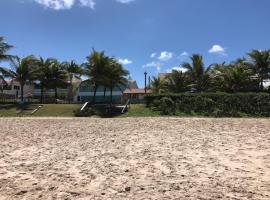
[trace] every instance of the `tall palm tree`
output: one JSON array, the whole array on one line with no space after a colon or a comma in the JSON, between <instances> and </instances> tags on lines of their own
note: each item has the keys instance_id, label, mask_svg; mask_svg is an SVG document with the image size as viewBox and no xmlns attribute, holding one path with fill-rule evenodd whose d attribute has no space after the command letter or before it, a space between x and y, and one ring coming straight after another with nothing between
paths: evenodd
<instances>
[{"instance_id":1,"label":"tall palm tree","mask_svg":"<svg viewBox=\"0 0 270 200\"><path fill-rule=\"evenodd\" d=\"M76 79L81 79L81 77L83 73L82 68L72 60L71 62L66 62L62 63L63 66L67 73L69 79L68 83L69 81L69 84L68 99L70 103L73 97L73 81L74 77Z\"/></svg>"},{"instance_id":2,"label":"tall palm tree","mask_svg":"<svg viewBox=\"0 0 270 200\"><path fill-rule=\"evenodd\" d=\"M8 43L5 42L4 37L1 37L0 35L0 61L9 61L13 58L15 57L6 53L14 46L8 44Z\"/></svg>"},{"instance_id":3,"label":"tall palm tree","mask_svg":"<svg viewBox=\"0 0 270 200\"><path fill-rule=\"evenodd\" d=\"M67 84L68 75L64 67L55 59L50 62L52 62L49 69L50 70L50 74L48 78L50 84L49 86L53 87L55 92L55 103L58 103L58 90L56 90L60 87L65 87Z\"/></svg>"},{"instance_id":4,"label":"tall palm tree","mask_svg":"<svg viewBox=\"0 0 270 200\"><path fill-rule=\"evenodd\" d=\"M186 62L182 64L182 67L187 70L186 74L190 80L189 80L192 84L188 85L192 88L196 89L196 91L200 92L207 89L209 85L211 80L210 79L209 73L208 73L211 68L211 66L210 66L207 68L204 67L203 59L201 55L195 54L191 56L191 64Z\"/></svg>"},{"instance_id":5,"label":"tall palm tree","mask_svg":"<svg viewBox=\"0 0 270 200\"><path fill-rule=\"evenodd\" d=\"M24 100L24 87L26 83L33 80L34 78L33 70L36 63L36 58L32 55L22 58L16 57L15 56L12 60L12 64L14 68L14 71L10 70L3 68L1 68L1 71L5 71L5 74L13 79L14 79L20 83L21 97L21 102L25 101Z\"/></svg>"},{"instance_id":6,"label":"tall palm tree","mask_svg":"<svg viewBox=\"0 0 270 200\"><path fill-rule=\"evenodd\" d=\"M54 66L54 59L48 58L49 59L45 59L41 57L37 60L37 64L34 69L34 79L39 82L41 91L40 98L40 103L43 103L44 97L44 89L48 87L50 79L49 81L51 74L51 69L53 64Z\"/></svg>"},{"instance_id":7,"label":"tall palm tree","mask_svg":"<svg viewBox=\"0 0 270 200\"><path fill-rule=\"evenodd\" d=\"M257 50L252 50L248 55L250 59L251 63L254 67L260 82L260 89L263 90L264 88L263 84L265 80L270 78L270 50L261 51Z\"/></svg>"},{"instance_id":8,"label":"tall palm tree","mask_svg":"<svg viewBox=\"0 0 270 200\"><path fill-rule=\"evenodd\" d=\"M86 59L88 60L83 64L84 70L84 74L89 77L89 82L94 88L94 93L92 101L93 104L95 104L96 94L98 87L105 85L104 82L106 82L104 79L107 74L107 69L110 64L110 59L109 57L105 55L104 51L102 52L98 52L93 49L93 51Z\"/></svg>"}]
</instances>

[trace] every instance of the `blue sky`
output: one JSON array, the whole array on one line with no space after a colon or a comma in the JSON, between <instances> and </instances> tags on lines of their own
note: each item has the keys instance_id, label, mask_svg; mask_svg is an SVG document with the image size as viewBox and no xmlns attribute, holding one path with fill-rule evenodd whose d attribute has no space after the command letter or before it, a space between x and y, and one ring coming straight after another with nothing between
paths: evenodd
<instances>
[{"instance_id":1,"label":"blue sky","mask_svg":"<svg viewBox=\"0 0 270 200\"><path fill-rule=\"evenodd\" d=\"M144 70L153 76L160 72L165 72L180 65L184 61L188 61L190 55L194 53L203 54L206 66L214 62L230 61L243 56L251 49L270 49L270 28L269 24L270 14L270 0L265 0L0 0L0 35L5 37L8 42L16 47L10 52L22 56L31 54L44 57L54 57L61 61L74 59L79 63L83 62L86 56L90 54L92 48L103 50L109 55L114 56L121 61L130 72L132 78L136 79L142 88L144 80Z\"/></svg>"}]
</instances>

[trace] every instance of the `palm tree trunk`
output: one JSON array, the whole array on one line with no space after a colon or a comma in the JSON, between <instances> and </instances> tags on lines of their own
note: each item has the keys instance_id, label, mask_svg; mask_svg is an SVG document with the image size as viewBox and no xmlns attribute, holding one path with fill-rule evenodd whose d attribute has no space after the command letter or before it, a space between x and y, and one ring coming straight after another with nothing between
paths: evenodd
<instances>
[{"instance_id":1,"label":"palm tree trunk","mask_svg":"<svg viewBox=\"0 0 270 200\"><path fill-rule=\"evenodd\" d=\"M44 103L43 102L44 88L42 82L40 86L41 86L40 100L40 103Z\"/></svg>"},{"instance_id":2,"label":"palm tree trunk","mask_svg":"<svg viewBox=\"0 0 270 200\"><path fill-rule=\"evenodd\" d=\"M56 85L54 89L55 89L55 102L57 105L58 94L57 89Z\"/></svg>"},{"instance_id":3,"label":"palm tree trunk","mask_svg":"<svg viewBox=\"0 0 270 200\"><path fill-rule=\"evenodd\" d=\"M24 100L24 84L21 83L21 102L25 101Z\"/></svg>"},{"instance_id":4,"label":"palm tree trunk","mask_svg":"<svg viewBox=\"0 0 270 200\"><path fill-rule=\"evenodd\" d=\"M106 92L107 88L105 86L104 88L104 101L106 104Z\"/></svg>"},{"instance_id":5,"label":"palm tree trunk","mask_svg":"<svg viewBox=\"0 0 270 200\"><path fill-rule=\"evenodd\" d=\"M98 86L95 85L94 88L94 93L92 101L92 104L95 104L96 94Z\"/></svg>"},{"instance_id":6,"label":"palm tree trunk","mask_svg":"<svg viewBox=\"0 0 270 200\"><path fill-rule=\"evenodd\" d=\"M73 75L71 75L70 78L70 83L69 87L68 100L70 104L72 99L73 86L72 81L73 83Z\"/></svg>"},{"instance_id":7,"label":"palm tree trunk","mask_svg":"<svg viewBox=\"0 0 270 200\"><path fill-rule=\"evenodd\" d=\"M111 86L110 91L110 114L112 114L112 109L113 97L112 92L113 94L113 89Z\"/></svg>"}]
</instances>

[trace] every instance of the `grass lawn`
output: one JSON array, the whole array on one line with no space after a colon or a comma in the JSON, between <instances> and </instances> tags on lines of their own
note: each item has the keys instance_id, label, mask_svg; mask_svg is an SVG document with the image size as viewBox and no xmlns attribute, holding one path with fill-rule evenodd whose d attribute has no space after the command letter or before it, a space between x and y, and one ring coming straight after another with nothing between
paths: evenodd
<instances>
[{"instance_id":1,"label":"grass lawn","mask_svg":"<svg viewBox=\"0 0 270 200\"><path fill-rule=\"evenodd\" d=\"M17 112L22 108L18 105L12 104L2 104L4 105L0 105L0 117L23 117L27 116L32 117L74 117L74 112L75 110L80 108L82 106L79 104L31 104L26 106L26 110L20 113ZM32 114L31 113L32 111L40 105L43 106L36 113Z\"/></svg>"},{"instance_id":2,"label":"grass lawn","mask_svg":"<svg viewBox=\"0 0 270 200\"><path fill-rule=\"evenodd\" d=\"M133 104L135 105L131 105L128 112L125 114L119 117L156 117L160 116L159 112L152 111L152 110L146 107L144 106L146 105L140 104Z\"/></svg>"}]
</instances>

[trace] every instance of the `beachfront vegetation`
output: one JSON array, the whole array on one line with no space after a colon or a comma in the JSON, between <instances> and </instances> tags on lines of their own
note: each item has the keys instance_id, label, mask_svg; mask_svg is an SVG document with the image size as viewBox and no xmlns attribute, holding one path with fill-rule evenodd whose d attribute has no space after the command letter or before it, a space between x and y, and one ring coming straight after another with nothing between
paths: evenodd
<instances>
[{"instance_id":1,"label":"beachfront vegetation","mask_svg":"<svg viewBox=\"0 0 270 200\"><path fill-rule=\"evenodd\" d=\"M202 55L195 54L190 57L190 62L185 62L180 65L180 70L174 70L163 77L153 77L150 86L152 93L146 97L148 107L133 107L133 114L141 112L151 116L156 114L175 115L189 114L213 116L239 116L243 115L254 116L270 116L269 105L269 95L264 93L268 93L270 89L264 85L265 81L270 81L270 50L253 50L245 57L229 63L215 63L205 67ZM89 77L89 83L94 86L94 93L92 103L95 104L96 92L100 86L104 86L104 97L106 92L106 88L110 89L111 98L110 105L112 105L112 89L126 83L126 78L129 73L114 57L109 57L105 53L94 50L86 58L86 62L80 65L72 61L59 62L57 59L49 58L36 57L32 55L22 58L10 55L8 53L12 46L5 42L4 38L0 36L0 61L10 61L14 69L9 69L4 67L0 67L0 88L2 92L4 87L7 85L6 78L16 79L21 85L21 94L24 94L23 85L30 83L39 83L41 91L40 103L44 103L44 96L43 94L45 89L54 89L55 93L54 98L56 104L59 98L57 88L68 87L68 103L72 102L75 89L72 84L74 79L79 79L83 76ZM85 113L79 113L78 109L74 111L75 115L92 115L103 112L93 107L86 110ZM23 95L21 95L21 101L24 102Z\"/></svg>"},{"instance_id":2,"label":"beachfront vegetation","mask_svg":"<svg viewBox=\"0 0 270 200\"><path fill-rule=\"evenodd\" d=\"M164 79L154 78L151 85L154 93L163 94L170 93L193 92L225 92L229 93L244 92L267 92L268 88L264 87L264 81L270 80L270 50L260 51L254 50L247 54L247 58L239 59L231 63L213 64L207 67L204 65L202 56L195 54L191 56L191 63L186 62L181 64L181 71L173 70L172 73L168 73Z\"/></svg>"}]
</instances>

